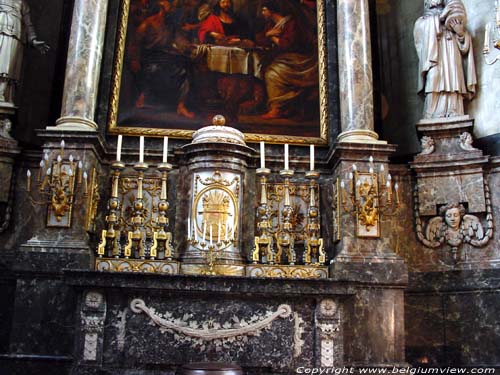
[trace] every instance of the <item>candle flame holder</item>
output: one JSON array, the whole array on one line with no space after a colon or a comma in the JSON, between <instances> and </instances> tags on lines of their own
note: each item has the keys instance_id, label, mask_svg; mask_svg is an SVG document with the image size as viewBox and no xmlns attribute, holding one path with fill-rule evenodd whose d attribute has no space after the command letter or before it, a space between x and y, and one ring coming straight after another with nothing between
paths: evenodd
<instances>
[{"instance_id":1,"label":"candle flame holder","mask_svg":"<svg viewBox=\"0 0 500 375\"><path fill-rule=\"evenodd\" d=\"M46 226L51 227L70 227L73 206L77 204L84 204L88 195L88 177L87 172L83 171L83 165L81 161L76 161L72 155L65 159L64 140L61 142L60 151L56 158L51 161L47 152L40 162L40 167L36 179L36 190L32 190L31 171L27 170L26 190L30 201L33 206L38 205L46 205L48 209ZM82 190L82 199L77 201L76 197L77 193Z\"/></svg>"},{"instance_id":2,"label":"candle flame holder","mask_svg":"<svg viewBox=\"0 0 500 375\"><path fill-rule=\"evenodd\" d=\"M340 209L346 213L350 213L356 217L356 235L359 237L367 237L380 238L380 216L395 216L399 210L399 205L400 201L398 184L393 182L390 174L386 174L383 164L378 172L375 172L373 166L373 158L370 157L369 172L360 172L354 164L352 170L346 176L346 180L337 178L335 193L336 210L338 239L340 239Z\"/></svg>"},{"instance_id":3,"label":"candle flame holder","mask_svg":"<svg viewBox=\"0 0 500 375\"><path fill-rule=\"evenodd\" d=\"M101 240L97 249L98 260L96 260L96 268L100 270L99 265L108 263L112 265L121 264L119 260L123 260L127 265L126 270L145 272L161 272L165 269L164 265L173 262L174 252L171 232L167 231L169 223L167 212L169 205L167 198L167 189L168 173L173 167L167 163L160 163L156 168L160 173L160 195L157 204L157 214L155 218L150 215L151 210L145 206L150 202L145 200L145 175L150 169L147 163L141 162L134 164L135 175L131 178L121 176L126 165L120 161L116 161L111 165L112 177L111 196L108 202L108 213L106 217L106 228L101 233ZM120 182L126 183L134 194L134 198L129 209L131 214L129 218L124 218L122 214L124 204L120 198ZM148 178L148 183L153 184L152 189L156 192L158 178L154 179ZM168 268L166 273L178 273L178 267L174 265L175 270ZM132 189L132 181L136 182L136 187Z\"/></svg>"}]
</instances>

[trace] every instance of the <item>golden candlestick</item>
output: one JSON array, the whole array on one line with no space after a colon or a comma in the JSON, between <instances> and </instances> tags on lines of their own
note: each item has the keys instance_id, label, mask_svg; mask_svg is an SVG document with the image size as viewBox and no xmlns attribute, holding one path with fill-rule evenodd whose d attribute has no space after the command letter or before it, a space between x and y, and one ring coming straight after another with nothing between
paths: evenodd
<instances>
[{"instance_id":1,"label":"golden candlestick","mask_svg":"<svg viewBox=\"0 0 500 375\"><path fill-rule=\"evenodd\" d=\"M260 205L257 210L257 227L260 232L259 236L254 236L254 249L252 255L252 260L255 265L260 262L273 264L275 261L275 254L273 250L273 239L270 230L271 225L270 222L270 214L267 202L267 176L272 172L266 168L261 168L257 170L257 174L260 175L261 191Z\"/></svg>"},{"instance_id":2,"label":"golden candlestick","mask_svg":"<svg viewBox=\"0 0 500 375\"><path fill-rule=\"evenodd\" d=\"M315 192L319 189L317 181L321 175L317 172L311 171L306 173L306 178L310 180L309 186L310 192L310 198L308 212L307 236L305 241L304 264L309 265L309 264L318 265L324 264L326 261L326 254L324 250L324 242L320 235L319 210L317 203L316 204Z\"/></svg>"}]
</instances>

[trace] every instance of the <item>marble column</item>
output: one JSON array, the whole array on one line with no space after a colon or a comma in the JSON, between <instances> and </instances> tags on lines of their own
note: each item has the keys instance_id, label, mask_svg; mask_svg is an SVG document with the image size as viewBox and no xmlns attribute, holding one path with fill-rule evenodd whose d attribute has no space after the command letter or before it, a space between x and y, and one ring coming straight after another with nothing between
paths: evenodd
<instances>
[{"instance_id":1,"label":"marble column","mask_svg":"<svg viewBox=\"0 0 500 375\"><path fill-rule=\"evenodd\" d=\"M368 0L337 0L339 73L340 85L341 133L338 137L338 142L377 142L378 136L374 131L373 88L371 45Z\"/></svg>"},{"instance_id":2,"label":"marble column","mask_svg":"<svg viewBox=\"0 0 500 375\"><path fill-rule=\"evenodd\" d=\"M75 0L68 52L61 116L56 122L56 130L94 130L98 127L94 120L94 116L98 91L98 86L105 33L106 18L108 5L108 0Z\"/></svg>"}]
</instances>

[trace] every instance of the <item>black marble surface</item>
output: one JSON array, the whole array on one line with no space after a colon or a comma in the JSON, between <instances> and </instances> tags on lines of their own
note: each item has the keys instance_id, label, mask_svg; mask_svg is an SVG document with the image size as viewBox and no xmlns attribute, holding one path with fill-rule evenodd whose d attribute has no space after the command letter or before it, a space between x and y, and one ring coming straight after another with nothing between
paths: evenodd
<instances>
[{"instance_id":1,"label":"black marble surface","mask_svg":"<svg viewBox=\"0 0 500 375\"><path fill-rule=\"evenodd\" d=\"M4 354L0 354L0 374L4 375L45 375L50 374L57 375L68 374L70 370L72 358L67 356L50 356L28 355Z\"/></svg>"},{"instance_id":2,"label":"black marble surface","mask_svg":"<svg viewBox=\"0 0 500 375\"><path fill-rule=\"evenodd\" d=\"M14 276L11 272L7 271L0 266L0 300L4 302L0 306L0 322L3 322L0 325L0 353L4 353L8 352L9 346L9 338L11 329L11 325L13 313L13 303L15 296L16 281Z\"/></svg>"},{"instance_id":3,"label":"black marble surface","mask_svg":"<svg viewBox=\"0 0 500 375\"><path fill-rule=\"evenodd\" d=\"M107 307L102 360L98 365L114 374L124 369L135 369L138 374L150 374L146 370L160 369L175 371L176 367L191 361L233 361L243 366L249 374L292 374L297 366L316 366L320 364L320 341L316 341L321 317L318 313L320 302L329 298L340 308L340 315L338 336L335 363L359 365L370 363L376 365L393 365L403 363L403 284L393 280L391 285L372 283L344 280L254 279L237 277L162 275L128 273L118 274L87 271L67 270L64 274L64 282L82 296L90 290L95 290L105 296ZM196 327L232 324L236 321L257 321L270 312L275 312L281 304L289 304L293 313L292 317L276 319L269 328L261 331L258 336L250 336L229 342L223 340L201 341L167 330L161 331L145 313L134 313L130 306L133 299L140 299L163 318ZM296 328L293 323L297 315L301 320L301 338L304 342L298 355L294 353ZM73 353L77 361L74 370L88 368L90 363L77 359L82 357L81 350ZM84 328L80 327L76 336L76 348L81 348L86 336Z\"/></svg>"},{"instance_id":4,"label":"black marble surface","mask_svg":"<svg viewBox=\"0 0 500 375\"><path fill-rule=\"evenodd\" d=\"M287 296L292 297L304 296L319 297L326 295L351 295L355 293L355 287L347 281L336 281L325 279L318 280L294 279L248 278L224 276L159 275L138 273L126 273L118 274L79 270L65 270L64 275L65 283L73 287L84 288L90 285L96 288L115 288L124 290L133 289L146 289L159 294L182 293L204 293L208 292L239 296L243 294L248 297L258 296L279 297Z\"/></svg>"},{"instance_id":5,"label":"black marble surface","mask_svg":"<svg viewBox=\"0 0 500 375\"><path fill-rule=\"evenodd\" d=\"M13 306L14 312L10 334L10 342L9 353L21 355L27 354L45 356L66 356L71 354L73 341L74 319L76 301L72 290L60 281L42 277L22 277L17 280L15 301Z\"/></svg>"},{"instance_id":6,"label":"black marble surface","mask_svg":"<svg viewBox=\"0 0 500 375\"><path fill-rule=\"evenodd\" d=\"M408 362L414 365L469 366L500 367L500 325L497 312L500 307L500 269L487 270L416 273L410 274L410 283L405 298L406 352Z\"/></svg>"}]
</instances>

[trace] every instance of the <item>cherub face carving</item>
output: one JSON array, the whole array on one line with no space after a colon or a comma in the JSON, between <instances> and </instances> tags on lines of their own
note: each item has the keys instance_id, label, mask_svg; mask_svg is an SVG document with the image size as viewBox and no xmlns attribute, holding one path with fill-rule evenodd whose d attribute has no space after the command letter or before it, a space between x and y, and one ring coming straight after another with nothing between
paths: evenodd
<instances>
[{"instance_id":1,"label":"cherub face carving","mask_svg":"<svg viewBox=\"0 0 500 375\"><path fill-rule=\"evenodd\" d=\"M458 229L460 224L461 216L459 208L451 208L446 211L445 216L445 221L446 223L451 229L456 230Z\"/></svg>"}]
</instances>

